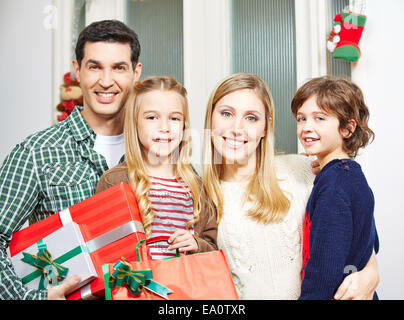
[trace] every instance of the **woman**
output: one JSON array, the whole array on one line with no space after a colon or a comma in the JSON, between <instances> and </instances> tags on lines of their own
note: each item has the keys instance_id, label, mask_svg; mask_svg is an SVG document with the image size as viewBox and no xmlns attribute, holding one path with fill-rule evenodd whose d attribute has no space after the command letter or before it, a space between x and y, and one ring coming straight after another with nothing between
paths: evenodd
<instances>
[{"instance_id":1,"label":"woman","mask_svg":"<svg viewBox=\"0 0 404 320\"><path fill-rule=\"evenodd\" d=\"M255 75L244 73L238 73L225 78L214 90L209 100L205 121L204 166L203 180L205 187L217 210L218 228L218 246L225 252L240 299L298 299L300 292L300 283L303 219L306 205L312 186L314 177L311 172L309 159L296 155L274 157L274 110L272 96L264 81ZM375 258L373 254L370 262L364 270L348 277L339 288L336 298L370 298L378 282L378 276Z\"/></svg>"}]
</instances>

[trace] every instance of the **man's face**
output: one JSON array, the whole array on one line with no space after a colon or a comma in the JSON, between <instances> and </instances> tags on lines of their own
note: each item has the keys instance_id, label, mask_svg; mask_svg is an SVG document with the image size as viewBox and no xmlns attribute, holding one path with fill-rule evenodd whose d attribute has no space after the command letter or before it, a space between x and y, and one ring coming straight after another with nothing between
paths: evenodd
<instances>
[{"instance_id":1,"label":"man's face","mask_svg":"<svg viewBox=\"0 0 404 320\"><path fill-rule=\"evenodd\" d=\"M108 119L120 116L123 108L134 83L139 79L141 71L141 65L139 62L133 70L131 59L131 54L130 45L126 43L92 42L86 42L84 49L84 56L79 67L77 60L72 61L76 78L80 83L83 94L83 99L84 109L82 114L85 118Z\"/></svg>"}]
</instances>

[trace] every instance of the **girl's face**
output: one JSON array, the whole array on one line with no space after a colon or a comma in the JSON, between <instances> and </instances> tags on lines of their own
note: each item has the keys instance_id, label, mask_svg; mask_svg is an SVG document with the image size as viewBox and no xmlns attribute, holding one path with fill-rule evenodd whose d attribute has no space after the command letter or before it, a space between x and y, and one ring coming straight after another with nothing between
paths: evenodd
<instances>
[{"instance_id":1,"label":"girl's face","mask_svg":"<svg viewBox=\"0 0 404 320\"><path fill-rule=\"evenodd\" d=\"M212 113L212 141L215 149L220 155L225 164L239 164L243 165L248 164L250 160L255 160L256 151L261 139L266 133L265 106L261 100L253 90L249 89L241 89L228 94L220 99L216 104Z\"/></svg>"},{"instance_id":2,"label":"girl's face","mask_svg":"<svg viewBox=\"0 0 404 320\"><path fill-rule=\"evenodd\" d=\"M163 162L167 163L173 151L177 149L182 141L184 124L183 99L181 95L173 91L154 90L145 94L140 97L140 101L137 126L138 137L143 151L149 162L157 161L159 163Z\"/></svg>"},{"instance_id":3,"label":"girl's face","mask_svg":"<svg viewBox=\"0 0 404 320\"><path fill-rule=\"evenodd\" d=\"M323 166L331 160L339 158L348 158L347 154L343 151L343 138L348 134L347 130L340 130L340 124L337 117L324 111L317 105L316 96L313 96L305 101L298 111L296 116L297 122L297 135L307 154L317 156L321 166Z\"/></svg>"}]
</instances>

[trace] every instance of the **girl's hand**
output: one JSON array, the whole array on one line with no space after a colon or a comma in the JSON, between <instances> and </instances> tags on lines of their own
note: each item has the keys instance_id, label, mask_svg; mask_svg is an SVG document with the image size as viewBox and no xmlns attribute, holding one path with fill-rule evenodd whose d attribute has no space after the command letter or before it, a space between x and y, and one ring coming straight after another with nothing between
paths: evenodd
<instances>
[{"instance_id":1,"label":"girl's hand","mask_svg":"<svg viewBox=\"0 0 404 320\"><path fill-rule=\"evenodd\" d=\"M198 246L196 241L193 236L189 231L182 229L177 229L170 237L168 241L168 243L171 245L167 248L170 250L179 249L179 252L189 252L193 253L197 251L198 250Z\"/></svg>"},{"instance_id":2,"label":"girl's hand","mask_svg":"<svg viewBox=\"0 0 404 320\"><path fill-rule=\"evenodd\" d=\"M339 287L335 295L334 294L334 299L339 300L372 300L377 286L379 282L379 276L377 268L377 263L374 251L367 264L364 269L358 272L353 273L346 277L342 283Z\"/></svg>"}]
</instances>

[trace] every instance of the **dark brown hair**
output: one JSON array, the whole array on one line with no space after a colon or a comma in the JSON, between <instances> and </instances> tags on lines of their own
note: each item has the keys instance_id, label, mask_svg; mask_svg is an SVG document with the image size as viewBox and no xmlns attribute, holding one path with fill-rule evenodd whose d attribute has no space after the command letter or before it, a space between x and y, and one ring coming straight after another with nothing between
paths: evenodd
<instances>
[{"instance_id":1,"label":"dark brown hair","mask_svg":"<svg viewBox=\"0 0 404 320\"><path fill-rule=\"evenodd\" d=\"M299 108L309 99L315 95L316 101L320 109L337 117L339 121L340 129L347 129L352 134L348 138L344 138L344 150L350 157L354 158L357 154L359 149L366 146L370 141L374 139L374 132L368 127L369 111L365 103L363 94L361 90L358 86L348 79L327 76L312 79L299 88L292 99L291 106L292 113L296 117ZM357 125L355 131L351 132L348 120L354 119Z\"/></svg>"},{"instance_id":2,"label":"dark brown hair","mask_svg":"<svg viewBox=\"0 0 404 320\"><path fill-rule=\"evenodd\" d=\"M92 42L129 43L131 50L131 58L133 71L137 64L140 53L140 45L137 34L123 23L117 20L103 20L94 22L86 27L80 34L76 45L75 52L79 67L81 67L81 62L84 56L84 49L86 42Z\"/></svg>"}]
</instances>

